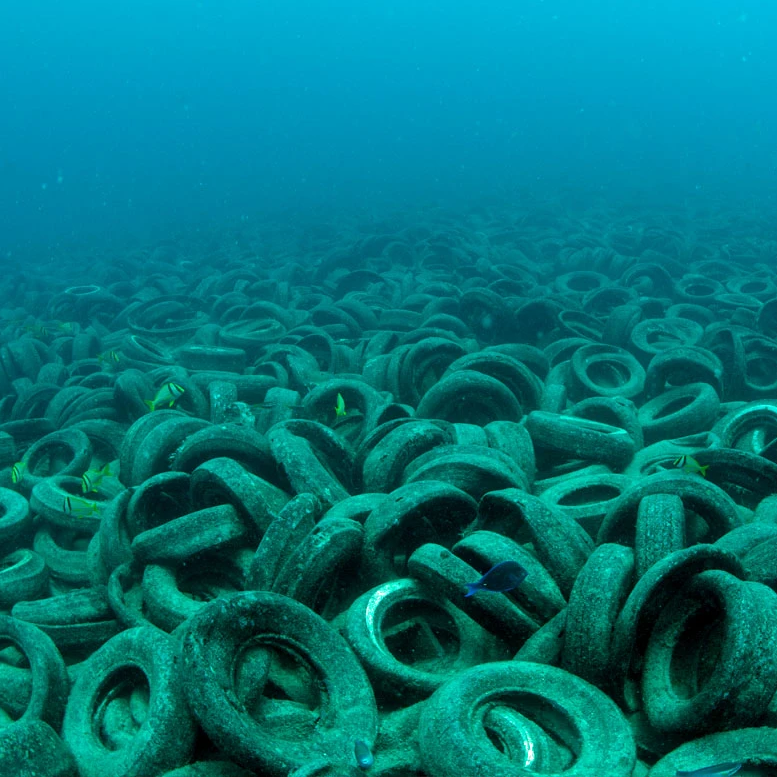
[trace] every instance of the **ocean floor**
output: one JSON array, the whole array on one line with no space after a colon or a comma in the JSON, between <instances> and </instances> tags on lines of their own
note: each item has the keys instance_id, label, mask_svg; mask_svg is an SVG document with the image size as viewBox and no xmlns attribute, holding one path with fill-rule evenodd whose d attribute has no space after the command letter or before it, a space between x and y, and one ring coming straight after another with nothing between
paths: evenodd
<instances>
[{"instance_id":1,"label":"ocean floor","mask_svg":"<svg viewBox=\"0 0 777 777\"><path fill-rule=\"evenodd\" d=\"M628 212L595 204L578 210L536 205L343 217L302 223L259 220L214 226L144 246L57 249L42 260L8 261L0 290L0 774L69 777L342 777L508 777L537 774L601 777L777 774L777 238L772 220L755 213L697 210Z\"/></svg>"}]
</instances>

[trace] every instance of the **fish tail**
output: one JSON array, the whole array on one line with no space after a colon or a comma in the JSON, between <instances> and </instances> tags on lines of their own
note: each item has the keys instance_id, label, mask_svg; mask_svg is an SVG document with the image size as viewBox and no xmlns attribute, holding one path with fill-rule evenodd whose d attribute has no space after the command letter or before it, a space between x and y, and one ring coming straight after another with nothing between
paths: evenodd
<instances>
[{"instance_id":1,"label":"fish tail","mask_svg":"<svg viewBox=\"0 0 777 777\"><path fill-rule=\"evenodd\" d=\"M706 473L710 465L708 464L709 465L704 465L699 467L699 473L702 477L706 478Z\"/></svg>"},{"instance_id":2,"label":"fish tail","mask_svg":"<svg viewBox=\"0 0 777 777\"><path fill-rule=\"evenodd\" d=\"M148 407L149 411L153 412L155 408L153 400L143 400L144 404Z\"/></svg>"},{"instance_id":3,"label":"fish tail","mask_svg":"<svg viewBox=\"0 0 777 777\"><path fill-rule=\"evenodd\" d=\"M476 584L470 583L465 584L466 588L466 592L464 593L464 597L467 598L472 596L476 593L478 589Z\"/></svg>"}]
</instances>

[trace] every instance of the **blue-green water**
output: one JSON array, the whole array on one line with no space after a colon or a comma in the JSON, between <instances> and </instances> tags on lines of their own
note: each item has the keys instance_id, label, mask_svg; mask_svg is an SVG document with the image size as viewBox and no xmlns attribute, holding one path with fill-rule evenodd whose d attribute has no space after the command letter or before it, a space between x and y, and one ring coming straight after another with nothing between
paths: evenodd
<instances>
[{"instance_id":1,"label":"blue-green water","mask_svg":"<svg viewBox=\"0 0 777 777\"><path fill-rule=\"evenodd\" d=\"M777 124L777 6L768 0L668 2L542 0L357 2L349 0L102 2L33 0L3 4L0 32L0 249L7 257L68 241L163 236L174 230L225 218L258 219L269 211L296 217L360 208L367 211L556 196L561 191L618 203L774 204Z\"/></svg>"}]
</instances>

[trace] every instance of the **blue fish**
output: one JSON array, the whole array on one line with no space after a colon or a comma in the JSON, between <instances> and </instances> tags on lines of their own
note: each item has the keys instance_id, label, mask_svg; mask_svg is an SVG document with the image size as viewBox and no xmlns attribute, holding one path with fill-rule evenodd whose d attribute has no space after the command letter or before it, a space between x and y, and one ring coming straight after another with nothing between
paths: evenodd
<instances>
[{"instance_id":1,"label":"blue fish","mask_svg":"<svg viewBox=\"0 0 777 777\"><path fill-rule=\"evenodd\" d=\"M467 583L465 597L469 597L480 591L491 592L506 592L516 588L526 579L528 572L522 565L515 561L505 561L495 565L478 580L472 583Z\"/></svg>"},{"instance_id":2,"label":"blue fish","mask_svg":"<svg viewBox=\"0 0 777 777\"><path fill-rule=\"evenodd\" d=\"M357 763L360 768L365 770L371 767L374 762L374 757L368 744L363 739L356 739L354 743L354 753Z\"/></svg>"},{"instance_id":3,"label":"blue fish","mask_svg":"<svg viewBox=\"0 0 777 777\"><path fill-rule=\"evenodd\" d=\"M743 764L739 762L727 762L692 770L677 770L676 777L730 777L740 770Z\"/></svg>"}]
</instances>

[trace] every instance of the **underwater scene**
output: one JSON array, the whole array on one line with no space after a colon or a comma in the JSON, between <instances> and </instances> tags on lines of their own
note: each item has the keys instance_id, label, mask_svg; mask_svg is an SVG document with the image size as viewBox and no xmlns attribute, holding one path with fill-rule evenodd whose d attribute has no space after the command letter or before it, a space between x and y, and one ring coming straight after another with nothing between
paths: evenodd
<instances>
[{"instance_id":1,"label":"underwater scene","mask_svg":"<svg viewBox=\"0 0 777 777\"><path fill-rule=\"evenodd\" d=\"M777 47L777 5L766 0L665 2L542 0L358 3L353 0L144 0L117 2L31 0L2 9L0 32L0 777L777 777Z\"/></svg>"}]
</instances>

